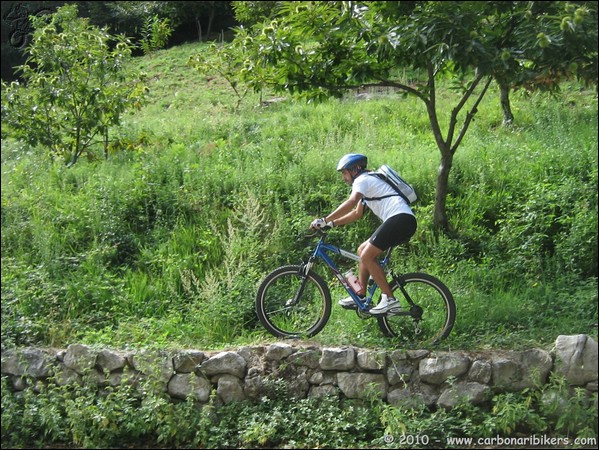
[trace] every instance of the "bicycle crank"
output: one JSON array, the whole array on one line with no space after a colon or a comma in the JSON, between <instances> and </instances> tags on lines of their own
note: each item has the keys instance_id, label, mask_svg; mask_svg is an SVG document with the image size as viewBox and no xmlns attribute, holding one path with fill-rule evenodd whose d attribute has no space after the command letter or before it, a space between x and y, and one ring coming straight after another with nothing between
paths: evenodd
<instances>
[{"instance_id":1,"label":"bicycle crank","mask_svg":"<svg viewBox=\"0 0 599 450\"><path fill-rule=\"evenodd\" d=\"M368 319L374 317L367 311L361 311L357 309L356 308L356 313L360 319Z\"/></svg>"},{"instance_id":2,"label":"bicycle crank","mask_svg":"<svg viewBox=\"0 0 599 450\"><path fill-rule=\"evenodd\" d=\"M419 321L422 317L423 313L423 309L420 306L413 304L410 309L409 313L411 317L413 317L415 321Z\"/></svg>"}]
</instances>

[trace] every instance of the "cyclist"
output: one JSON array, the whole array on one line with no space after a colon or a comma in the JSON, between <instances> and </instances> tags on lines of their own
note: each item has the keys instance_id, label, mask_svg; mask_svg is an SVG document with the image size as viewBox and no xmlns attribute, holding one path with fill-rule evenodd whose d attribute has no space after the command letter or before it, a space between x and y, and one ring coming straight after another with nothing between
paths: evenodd
<instances>
[{"instance_id":1,"label":"cyclist","mask_svg":"<svg viewBox=\"0 0 599 450\"><path fill-rule=\"evenodd\" d=\"M369 275L373 278L382 291L381 300L377 306L369 310L370 314L377 315L382 315L392 310L396 311L402 307L394 297L384 272L378 261L378 256L389 248L408 241L415 233L417 226L417 222L414 214L408 203L390 186L385 181L373 176L366 176L371 171L367 169L368 158L361 154L346 154L339 160L337 171L341 172L344 182L352 186L349 198L342 203L330 214L314 220L311 224L312 229L350 224L363 216L365 206L369 207L382 223L367 241L363 242L358 248L357 253L361 259L359 266L359 278L362 288L361 292L357 292L360 297L364 297ZM357 306L352 298L348 297L339 301L340 305L346 308Z\"/></svg>"}]
</instances>

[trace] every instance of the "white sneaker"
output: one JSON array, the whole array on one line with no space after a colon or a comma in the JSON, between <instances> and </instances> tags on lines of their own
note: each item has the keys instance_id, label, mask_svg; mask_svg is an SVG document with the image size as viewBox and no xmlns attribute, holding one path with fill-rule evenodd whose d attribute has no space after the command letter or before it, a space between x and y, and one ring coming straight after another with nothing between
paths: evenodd
<instances>
[{"instance_id":1,"label":"white sneaker","mask_svg":"<svg viewBox=\"0 0 599 450\"><path fill-rule=\"evenodd\" d=\"M344 308L348 309L351 308L357 308L357 304L355 302L352 297L347 297L338 301L338 304Z\"/></svg>"},{"instance_id":2,"label":"white sneaker","mask_svg":"<svg viewBox=\"0 0 599 450\"><path fill-rule=\"evenodd\" d=\"M386 294L381 294L381 300L377 306L369 310L370 315L382 315L387 313L392 310L395 312L401 310L401 307L398 301L394 298L388 298Z\"/></svg>"}]
</instances>

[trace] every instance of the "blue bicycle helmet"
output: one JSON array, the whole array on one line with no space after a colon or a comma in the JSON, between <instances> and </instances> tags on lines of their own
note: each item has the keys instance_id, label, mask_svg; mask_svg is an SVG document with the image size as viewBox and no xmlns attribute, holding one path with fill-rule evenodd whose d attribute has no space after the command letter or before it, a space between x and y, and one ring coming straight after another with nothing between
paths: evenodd
<instances>
[{"instance_id":1,"label":"blue bicycle helmet","mask_svg":"<svg viewBox=\"0 0 599 450\"><path fill-rule=\"evenodd\" d=\"M339 161L337 167L337 171L340 171L351 168L355 166L359 166L366 169L368 160L367 157L361 154L345 154Z\"/></svg>"}]
</instances>

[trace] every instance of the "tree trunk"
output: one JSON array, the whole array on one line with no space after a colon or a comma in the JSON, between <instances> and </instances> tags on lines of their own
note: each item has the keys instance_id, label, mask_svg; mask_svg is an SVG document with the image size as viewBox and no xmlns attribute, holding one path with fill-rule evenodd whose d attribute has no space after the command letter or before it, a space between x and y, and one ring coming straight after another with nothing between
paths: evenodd
<instances>
[{"instance_id":1,"label":"tree trunk","mask_svg":"<svg viewBox=\"0 0 599 450\"><path fill-rule=\"evenodd\" d=\"M209 40L210 38L211 31L213 20L215 16L215 9L213 6L210 10L208 23L206 35L206 40Z\"/></svg>"},{"instance_id":2,"label":"tree trunk","mask_svg":"<svg viewBox=\"0 0 599 450\"><path fill-rule=\"evenodd\" d=\"M435 231L447 232L449 226L446 208L448 189L449 174L452 166L453 154L451 150L450 137L448 137L448 142L444 139L438 119L436 108L435 75L433 66L431 65L428 70L429 76L428 82L430 98L421 98L425 103L434 137L441 154L441 162L439 168L436 182L434 208L433 211L433 226ZM455 127L455 120L449 126L448 136L453 136L453 131Z\"/></svg>"},{"instance_id":3,"label":"tree trunk","mask_svg":"<svg viewBox=\"0 0 599 450\"><path fill-rule=\"evenodd\" d=\"M425 102L434 137L441 154L441 161L438 172L435 193L435 199L433 215L433 225L436 231L449 232L449 223L446 208L448 191L449 177L453 162L453 157L477 111L478 106L486 93L493 78L488 77L487 82L469 111L468 111L459 131L456 136L458 121L458 114L473 93L475 88L484 77L483 75L478 75L460 101L452 111L447 132L447 138L443 137L436 110L435 74L432 65L429 69L429 79L428 83L430 96L428 99L421 97Z\"/></svg>"},{"instance_id":4,"label":"tree trunk","mask_svg":"<svg viewBox=\"0 0 599 450\"><path fill-rule=\"evenodd\" d=\"M104 132L104 156L105 160L108 160L108 149L109 141L108 126Z\"/></svg>"},{"instance_id":5,"label":"tree trunk","mask_svg":"<svg viewBox=\"0 0 599 450\"><path fill-rule=\"evenodd\" d=\"M447 149L442 149L441 154L442 154L436 182L434 207L433 216L433 222L436 230L448 231L449 226L446 208L449 180L449 176L453 161L453 154Z\"/></svg>"},{"instance_id":6,"label":"tree trunk","mask_svg":"<svg viewBox=\"0 0 599 450\"><path fill-rule=\"evenodd\" d=\"M196 24L198 32L198 36L199 42L203 42L202 29L201 23L199 17L196 17Z\"/></svg>"},{"instance_id":7,"label":"tree trunk","mask_svg":"<svg viewBox=\"0 0 599 450\"><path fill-rule=\"evenodd\" d=\"M510 87L506 84L502 83L499 83L500 91L500 102L503 113L503 125L508 126L512 125L513 121L513 115L511 109L510 103L509 96Z\"/></svg>"}]
</instances>

